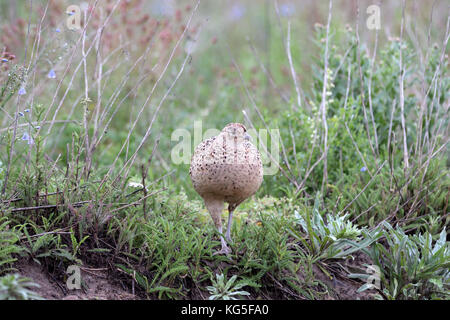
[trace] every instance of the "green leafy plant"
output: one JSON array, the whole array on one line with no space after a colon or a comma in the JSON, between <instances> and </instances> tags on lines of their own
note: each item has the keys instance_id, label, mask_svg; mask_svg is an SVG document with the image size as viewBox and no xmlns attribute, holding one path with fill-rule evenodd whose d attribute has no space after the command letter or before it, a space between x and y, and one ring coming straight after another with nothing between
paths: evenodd
<instances>
[{"instance_id":1,"label":"green leafy plant","mask_svg":"<svg viewBox=\"0 0 450 320\"><path fill-rule=\"evenodd\" d=\"M314 257L312 261L317 261L322 259L343 258L359 250L368 246L379 238L380 234L377 230L370 232L354 225L349 221L347 214L334 216L328 213L325 220L320 212L319 207L320 197L317 193L313 209L311 211L308 207L305 218L295 211L296 222L307 236L306 238L294 225L288 230L295 238L301 242L308 252Z\"/></svg>"},{"instance_id":2,"label":"green leafy plant","mask_svg":"<svg viewBox=\"0 0 450 320\"><path fill-rule=\"evenodd\" d=\"M24 250L36 263L41 264L41 259L50 258L67 262L76 263L80 264L81 262L76 256L75 252L70 252L67 245L63 241L60 235L48 233L44 234L38 226L25 224L20 227L24 234L26 242L22 247ZM77 247L74 241L74 237L72 234L71 239L74 251ZM40 236L34 236L30 234L29 227L36 234Z\"/></svg>"},{"instance_id":3,"label":"green leafy plant","mask_svg":"<svg viewBox=\"0 0 450 320\"><path fill-rule=\"evenodd\" d=\"M239 297L251 295L247 291L239 290L248 284L245 282L241 282L234 284L238 276L234 275L229 279L227 280L225 274L216 274L216 278L211 278L212 286L207 286L206 288L210 294L209 300L238 300Z\"/></svg>"},{"instance_id":4,"label":"green leafy plant","mask_svg":"<svg viewBox=\"0 0 450 320\"><path fill-rule=\"evenodd\" d=\"M386 229L383 233L386 240L386 244L376 243L369 249L365 249L365 251L380 271L380 277L381 287L379 290L382 298L389 299L450 299L450 244L446 239L447 235L445 227L441 232L437 240L433 242L432 236L427 232L424 234L416 234L408 235L400 228L394 229L389 223L382 223ZM350 278L366 279L368 275L360 274L350 274ZM360 288L360 292L366 290L369 286L365 285Z\"/></svg>"},{"instance_id":5,"label":"green leafy plant","mask_svg":"<svg viewBox=\"0 0 450 320\"><path fill-rule=\"evenodd\" d=\"M19 240L20 238L19 233L14 230L9 230L9 226L8 219L5 217L0 218L0 273L9 270L8 266L10 266L17 258L13 256L23 251L19 244Z\"/></svg>"},{"instance_id":6,"label":"green leafy plant","mask_svg":"<svg viewBox=\"0 0 450 320\"><path fill-rule=\"evenodd\" d=\"M18 274L10 274L4 276L0 278L0 300L40 300L44 299L30 289L30 288L35 287L39 287L39 285L31 281L30 279L22 277Z\"/></svg>"}]
</instances>

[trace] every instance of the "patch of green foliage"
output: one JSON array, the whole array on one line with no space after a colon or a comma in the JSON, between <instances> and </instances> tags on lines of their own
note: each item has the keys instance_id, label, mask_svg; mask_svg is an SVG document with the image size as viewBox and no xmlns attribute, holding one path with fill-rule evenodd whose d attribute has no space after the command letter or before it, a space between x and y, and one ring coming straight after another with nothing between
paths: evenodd
<instances>
[{"instance_id":1,"label":"patch of green foliage","mask_svg":"<svg viewBox=\"0 0 450 320\"><path fill-rule=\"evenodd\" d=\"M38 287L38 285L27 278L22 277L18 274L8 274L0 278L0 300L40 300L44 299L30 289L34 287Z\"/></svg>"},{"instance_id":2,"label":"patch of green foliage","mask_svg":"<svg viewBox=\"0 0 450 320\"><path fill-rule=\"evenodd\" d=\"M216 279L212 278L211 280L212 284L211 286L207 286L206 289L210 292L211 296L207 299L212 300L238 300L237 298L240 296L249 296L250 294L246 291L240 289L245 286L246 286L246 282L240 283L235 283L237 276L235 275L231 277L228 281L223 274L216 274Z\"/></svg>"},{"instance_id":3,"label":"patch of green foliage","mask_svg":"<svg viewBox=\"0 0 450 320\"><path fill-rule=\"evenodd\" d=\"M11 265L17 260L15 256L23 251L23 249L20 245L20 233L9 229L9 220L5 217L0 217L0 274L4 273L10 270Z\"/></svg>"},{"instance_id":4,"label":"patch of green foliage","mask_svg":"<svg viewBox=\"0 0 450 320\"><path fill-rule=\"evenodd\" d=\"M448 299L450 295L450 245L446 239L447 235L445 227L434 242L431 233L407 235L401 228L394 229L389 223L382 223L385 228L383 234L387 242L374 244L370 249L365 251L377 267L379 280L381 285L378 297L391 300L402 299ZM367 279L367 274L351 274L350 277L363 279ZM373 284L361 286L362 291L374 285Z\"/></svg>"}]
</instances>

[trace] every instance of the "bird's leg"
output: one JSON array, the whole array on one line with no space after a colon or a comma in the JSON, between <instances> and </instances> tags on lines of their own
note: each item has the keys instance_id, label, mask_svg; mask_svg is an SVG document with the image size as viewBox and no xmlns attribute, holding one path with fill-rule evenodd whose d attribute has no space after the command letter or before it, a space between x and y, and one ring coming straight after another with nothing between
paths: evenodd
<instances>
[{"instance_id":1,"label":"bird's leg","mask_svg":"<svg viewBox=\"0 0 450 320\"><path fill-rule=\"evenodd\" d=\"M231 229L232 225L233 213L235 209L240 203L241 201L238 202L229 204L228 207L229 215L228 220L228 224L226 234L226 241L229 243L231 243Z\"/></svg>"},{"instance_id":2,"label":"bird's leg","mask_svg":"<svg viewBox=\"0 0 450 320\"><path fill-rule=\"evenodd\" d=\"M231 249L227 246L227 243L222 235L222 227L221 225L218 229L218 230L221 235L220 234L221 244L221 250L214 253L213 254L213 255L220 254L227 254L231 253Z\"/></svg>"},{"instance_id":3,"label":"bird's leg","mask_svg":"<svg viewBox=\"0 0 450 320\"><path fill-rule=\"evenodd\" d=\"M231 239L230 232L231 234L232 221L234 209L230 210L229 208L228 227L227 225L226 237L226 241L229 243L231 243Z\"/></svg>"},{"instance_id":4,"label":"bird's leg","mask_svg":"<svg viewBox=\"0 0 450 320\"><path fill-rule=\"evenodd\" d=\"M224 203L222 199L206 198L205 199L205 203L209 212L210 212L211 216L216 227L220 234L221 243L222 249L212 255L221 254L227 254L231 253L231 249L228 247L226 242L222 234L223 230L222 225L222 220L221 216L223 208Z\"/></svg>"}]
</instances>

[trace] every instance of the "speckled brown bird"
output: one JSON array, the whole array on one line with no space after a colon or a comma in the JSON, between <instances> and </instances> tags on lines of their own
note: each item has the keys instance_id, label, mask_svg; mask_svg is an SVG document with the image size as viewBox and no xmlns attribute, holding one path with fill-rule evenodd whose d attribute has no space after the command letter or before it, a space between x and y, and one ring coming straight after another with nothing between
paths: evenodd
<instances>
[{"instance_id":1,"label":"speckled brown bird","mask_svg":"<svg viewBox=\"0 0 450 320\"><path fill-rule=\"evenodd\" d=\"M232 241L230 235L233 213L237 206L256 192L262 183L263 177L263 170L260 153L251 142L245 126L239 123L230 123L216 136L205 140L197 146L191 160L190 175L194 188L204 200L206 206L220 234L222 249L214 254L229 254L232 250L226 245ZM221 216L225 201L228 205L229 216L225 240L222 235L222 221Z\"/></svg>"}]
</instances>

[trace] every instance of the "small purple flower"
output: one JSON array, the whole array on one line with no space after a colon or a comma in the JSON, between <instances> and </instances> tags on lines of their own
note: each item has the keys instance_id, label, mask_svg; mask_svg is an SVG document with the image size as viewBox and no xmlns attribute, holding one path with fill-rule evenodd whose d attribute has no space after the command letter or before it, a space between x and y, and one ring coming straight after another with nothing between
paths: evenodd
<instances>
[{"instance_id":1,"label":"small purple flower","mask_svg":"<svg viewBox=\"0 0 450 320\"><path fill-rule=\"evenodd\" d=\"M56 27L55 32L60 33L61 31L58 27L57 29Z\"/></svg>"},{"instance_id":2,"label":"small purple flower","mask_svg":"<svg viewBox=\"0 0 450 320\"><path fill-rule=\"evenodd\" d=\"M293 15L295 11L295 8L293 4L291 3L285 3L280 6L280 14L285 17Z\"/></svg>"},{"instance_id":3,"label":"small purple flower","mask_svg":"<svg viewBox=\"0 0 450 320\"><path fill-rule=\"evenodd\" d=\"M4 62L8 62L8 59L4 58L2 58L1 61Z\"/></svg>"},{"instance_id":4,"label":"small purple flower","mask_svg":"<svg viewBox=\"0 0 450 320\"><path fill-rule=\"evenodd\" d=\"M56 74L54 70L52 69L51 69L48 74L47 76L49 79L53 79L56 78Z\"/></svg>"},{"instance_id":5,"label":"small purple flower","mask_svg":"<svg viewBox=\"0 0 450 320\"><path fill-rule=\"evenodd\" d=\"M39 125L37 126L34 127L37 129L37 130L41 128Z\"/></svg>"},{"instance_id":6,"label":"small purple flower","mask_svg":"<svg viewBox=\"0 0 450 320\"><path fill-rule=\"evenodd\" d=\"M233 5L230 12L231 18L233 20L238 20L243 17L246 11L246 7L240 4L236 4L234 5Z\"/></svg>"},{"instance_id":7,"label":"small purple flower","mask_svg":"<svg viewBox=\"0 0 450 320\"><path fill-rule=\"evenodd\" d=\"M66 13L70 16L74 15L74 12L73 11L69 11Z\"/></svg>"},{"instance_id":8,"label":"small purple flower","mask_svg":"<svg viewBox=\"0 0 450 320\"><path fill-rule=\"evenodd\" d=\"M22 112L18 112L19 117L23 117L24 115L24 113Z\"/></svg>"},{"instance_id":9,"label":"small purple flower","mask_svg":"<svg viewBox=\"0 0 450 320\"><path fill-rule=\"evenodd\" d=\"M21 87L18 92L19 95L25 95L26 93L26 91L24 87Z\"/></svg>"},{"instance_id":10,"label":"small purple flower","mask_svg":"<svg viewBox=\"0 0 450 320\"><path fill-rule=\"evenodd\" d=\"M366 172L367 170L368 169L364 166L359 170L362 172Z\"/></svg>"},{"instance_id":11,"label":"small purple flower","mask_svg":"<svg viewBox=\"0 0 450 320\"><path fill-rule=\"evenodd\" d=\"M21 139L21 140L26 141L27 141L27 144L30 145L34 143L34 141L32 137L26 132L25 131Z\"/></svg>"},{"instance_id":12,"label":"small purple flower","mask_svg":"<svg viewBox=\"0 0 450 320\"><path fill-rule=\"evenodd\" d=\"M25 113L29 113L30 111L30 109L25 109L24 111Z\"/></svg>"}]
</instances>

